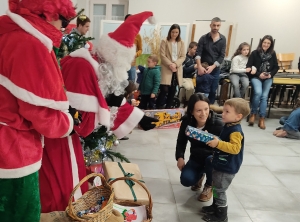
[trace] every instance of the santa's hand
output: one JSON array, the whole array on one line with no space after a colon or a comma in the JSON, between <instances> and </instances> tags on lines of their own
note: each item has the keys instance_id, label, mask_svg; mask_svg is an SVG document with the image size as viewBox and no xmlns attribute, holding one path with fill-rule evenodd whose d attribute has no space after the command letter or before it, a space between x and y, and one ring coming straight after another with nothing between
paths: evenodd
<instances>
[{"instance_id":1,"label":"santa's hand","mask_svg":"<svg viewBox=\"0 0 300 222\"><path fill-rule=\"evenodd\" d=\"M158 122L158 119L157 119L150 117L144 115L142 119L140 120L139 125L142 129L146 131L151 129L155 128L156 125L152 122Z\"/></svg>"},{"instance_id":2,"label":"santa's hand","mask_svg":"<svg viewBox=\"0 0 300 222\"><path fill-rule=\"evenodd\" d=\"M113 94L111 94L107 96L106 101L108 106L112 107L112 106L116 107L120 107L124 98L124 96L123 95L117 96Z\"/></svg>"},{"instance_id":3,"label":"santa's hand","mask_svg":"<svg viewBox=\"0 0 300 222\"><path fill-rule=\"evenodd\" d=\"M74 125L78 126L82 121L81 114L74 108L70 106L69 107L69 112L71 115L73 119L74 123Z\"/></svg>"}]
</instances>

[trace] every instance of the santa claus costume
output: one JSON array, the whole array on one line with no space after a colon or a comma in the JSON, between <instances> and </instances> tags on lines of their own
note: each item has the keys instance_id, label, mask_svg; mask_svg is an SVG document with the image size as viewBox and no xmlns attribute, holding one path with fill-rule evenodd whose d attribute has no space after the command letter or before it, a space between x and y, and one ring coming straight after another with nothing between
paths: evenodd
<instances>
[{"instance_id":1,"label":"santa claus costume","mask_svg":"<svg viewBox=\"0 0 300 222\"><path fill-rule=\"evenodd\" d=\"M76 133L66 138L58 139L51 139L45 138L45 147L43 157L43 163L40 172L40 183L42 210L43 213L54 211L63 210L67 207L69 197L73 189L85 175L85 166L82 149L79 136L86 137L96 128L103 125L112 130L117 137L121 138L128 134L139 123L144 130L152 129L155 125L151 123L155 120L145 116L142 111L128 104L123 96L124 90L128 83L127 78L127 72L135 55L135 50L134 39L144 21L153 15L152 12L144 12L132 16L125 21L115 32L104 35L99 39L100 44L96 47L97 61L93 58L87 49L83 48L75 51L61 60L61 66L64 80L70 105L80 111L82 115L82 122L78 127L74 127ZM87 182L78 189L74 196L75 201L88 189ZM128 35L123 35L125 30Z\"/></svg>"},{"instance_id":2,"label":"santa claus costume","mask_svg":"<svg viewBox=\"0 0 300 222\"><path fill-rule=\"evenodd\" d=\"M50 21L57 21L60 15L68 19L76 15L70 0L20 0L9 0L9 9L6 15L0 17L0 146L0 221L5 222L20 221L39 222L40 214L40 207L38 177L38 171L41 165L42 151L42 135L52 138L64 137L70 134L73 129L73 118L68 112L69 104L63 86L63 80L52 47L58 47L62 36L60 31L50 24Z\"/></svg>"}]
</instances>

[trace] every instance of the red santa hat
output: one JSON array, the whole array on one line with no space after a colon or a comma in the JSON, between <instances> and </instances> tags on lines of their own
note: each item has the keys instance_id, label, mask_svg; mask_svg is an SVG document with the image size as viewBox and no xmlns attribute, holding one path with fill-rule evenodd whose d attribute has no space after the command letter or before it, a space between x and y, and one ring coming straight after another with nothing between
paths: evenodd
<instances>
[{"instance_id":1,"label":"red santa hat","mask_svg":"<svg viewBox=\"0 0 300 222\"><path fill-rule=\"evenodd\" d=\"M24 8L28 9L31 13L39 15L44 15L48 21L57 20L58 20L59 16L60 15L67 19L70 19L76 16L75 8L74 8L71 0L9 0L9 8L11 12L17 13L20 8Z\"/></svg>"},{"instance_id":2,"label":"red santa hat","mask_svg":"<svg viewBox=\"0 0 300 222\"><path fill-rule=\"evenodd\" d=\"M140 13L129 16L114 32L107 34L101 36L97 48L97 52L99 56L107 62L111 64L113 68L113 72L117 78L121 81L126 80L128 77L127 71L130 69L131 64L135 57L136 51L136 47L134 43L136 37L139 32L142 25L145 20L148 19L149 23L154 24L155 22L153 17L153 13L149 11L145 11Z\"/></svg>"}]
</instances>

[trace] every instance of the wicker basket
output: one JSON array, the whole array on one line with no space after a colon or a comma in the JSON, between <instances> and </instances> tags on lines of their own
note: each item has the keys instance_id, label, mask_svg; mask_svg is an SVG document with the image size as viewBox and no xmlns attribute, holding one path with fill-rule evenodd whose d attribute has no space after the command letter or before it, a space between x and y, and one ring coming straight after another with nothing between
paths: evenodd
<instances>
[{"instance_id":1,"label":"wicker basket","mask_svg":"<svg viewBox=\"0 0 300 222\"><path fill-rule=\"evenodd\" d=\"M152 215L152 210L153 204L151 195L149 191L144 184L137 180L137 179L126 177L120 177L115 179L110 182L109 181L109 185L111 185L116 182L122 180L131 180L138 184L144 188L148 196L149 200L149 204L150 205L146 206L147 216L148 219L143 221L146 222L151 222L153 218ZM133 201L123 200L118 200L114 199L114 203L118 204L122 206L141 206L141 204L137 204L137 203Z\"/></svg>"},{"instance_id":2,"label":"wicker basket","mask_svg":"<svg viewBox=\"0 0 300 222\"><path fill-rule=\"evenodd\" d=\"M107 220L111 216L113 208L113 204L114 194L113 190L110 185L106 181L106 180L102 174L93 173L88 175L82 179L79 183L73 190L70 197L68 206L66 212L71 218L77 221L94 222L103 222ZM96 176L100 177L102 182L102 186L98 187L94 187L88 191L81 197L76 201L72 202L74 194L79 187L85 182L89 179ZM78 217L77 214L80 210L81 211L88 209L97 205L97 202L103 195L107 201L108 199L106 206L98 212L90 215L83 215L82 217Z\"/></svg>"}]
</instances>

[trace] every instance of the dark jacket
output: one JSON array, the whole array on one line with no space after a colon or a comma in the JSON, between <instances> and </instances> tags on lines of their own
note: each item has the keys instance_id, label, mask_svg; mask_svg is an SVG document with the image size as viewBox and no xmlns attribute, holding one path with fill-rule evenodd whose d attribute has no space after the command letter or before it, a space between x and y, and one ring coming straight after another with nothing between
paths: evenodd
<instances>
[{"instance_id":1,"label":"dark jacket","mask_svg":"<svg viewBox=\"0 0 300 222\"><path fill-rule=\"evenodd\" d=\"M203 74L205 75L197 75L196 82L196 92L205 93L209 93L210 91L211 85L213 81L214 77L212 75L208 74Z\"/></svg>"},{"instance_id":2,"label":"dark jacket","mask_svg":"<svg viewBox=\"0 0 300 222\"><path fill-rule=\"evenodd\" d=\"M196 56L200 56L201 58L201 63L206 62L210 65L216 64L218 68L222 63L224 59L225 55L226 45L226 39L224 35L220 34L220 39L213 43L213 39L211 37L211 33L209 32L201 37L199 40L197 48Z\"/></svg>"},{"instance_id":3,"label":"dark jacket","mask_svg":"<svg viewBox=\"0 0 300 222\"><path fill-rule=\"evenodd\" d=\"M194 57L192 57L187 54L186 53L186 57L185 60L182 65L183 69L183 78L193 78L194 73L195 75L195 70L194 66L196 63Z\"/></svg>"},{"instance_id":4,"label":"dark jacket","mask_svg":"<svg viewBox=\"0 0 300 222\"><path fill-rule=\"evenodd\" d=\"M254 50L249 57L246 67L247 68L252 68L252 66L255 66L257 70L256 72L257 73L253 75L249 73L248 72L248 77L251 78L255 77L258 78L261 73L260 69L262 62L261 57L259 51L255 50ZM275 51L274 51L269 61L270 65L270 66L268 70L273 78L276 73L278 72L279 68L277 59Z\"/></svg>"},{"instance_id":5,"label":"dark jacket","mask_svg":"<svg viewBox=\"0 0 300 222\"><path fill-rule=\"evenodd\" d=\"M185 134L186 127L189 125L195 127L196 127L195 124L190 123L192 122L187 117L187 116L183 116L177 139L176 149L176 153L175 156L177 161L179 157L180 158L184 158L184 156L188 140L190 143L190 159L195 161L204 167L205 165L205 159L210 155L212 155L213 151L213 149L208 146L204 143L189 137ZM210 117L208 118L204 128L203 127L204 132L206 129L208 132L218 136L220 134L223 127L223 123L218 115L212 111L210 111Z\"/></svg>"},{"instance_id":6,"label":"dark jacket","mask_svg":"<svg viewBox=\"0 0 300 222\"><path fill-rule=\"evenodd\" d=\"M218 147L224 149L226 149L226 144L221 144L220 141L214 153L212 163L213 167L215 170L231 174L236 174L239 170L243 160L244 142L244 135L242 131L241 125L239 124L234 125L226 124L223 129L219 137L222 141L226 142L230 142L230 138L234 140L233 136L234 137L238 138L237 135L242 135L242 138L239 152L236 154L232 154L219 150Z\"/></svg>"},{"instance_id":7,"label":"dark jacket","mask_svg":"<svg viewBox=\"0 0 300 222\"><path fill-rule=\"evenodd\" d=\"M161 77L160 70L160 66L157 66L153 68L145 68L144 72L143 70L143 75L142 80L139 86L139 89L141 93L141 95L149 95L153 93L153 94L157 94L160 84Z\"/></svg>"}]
</instances>

